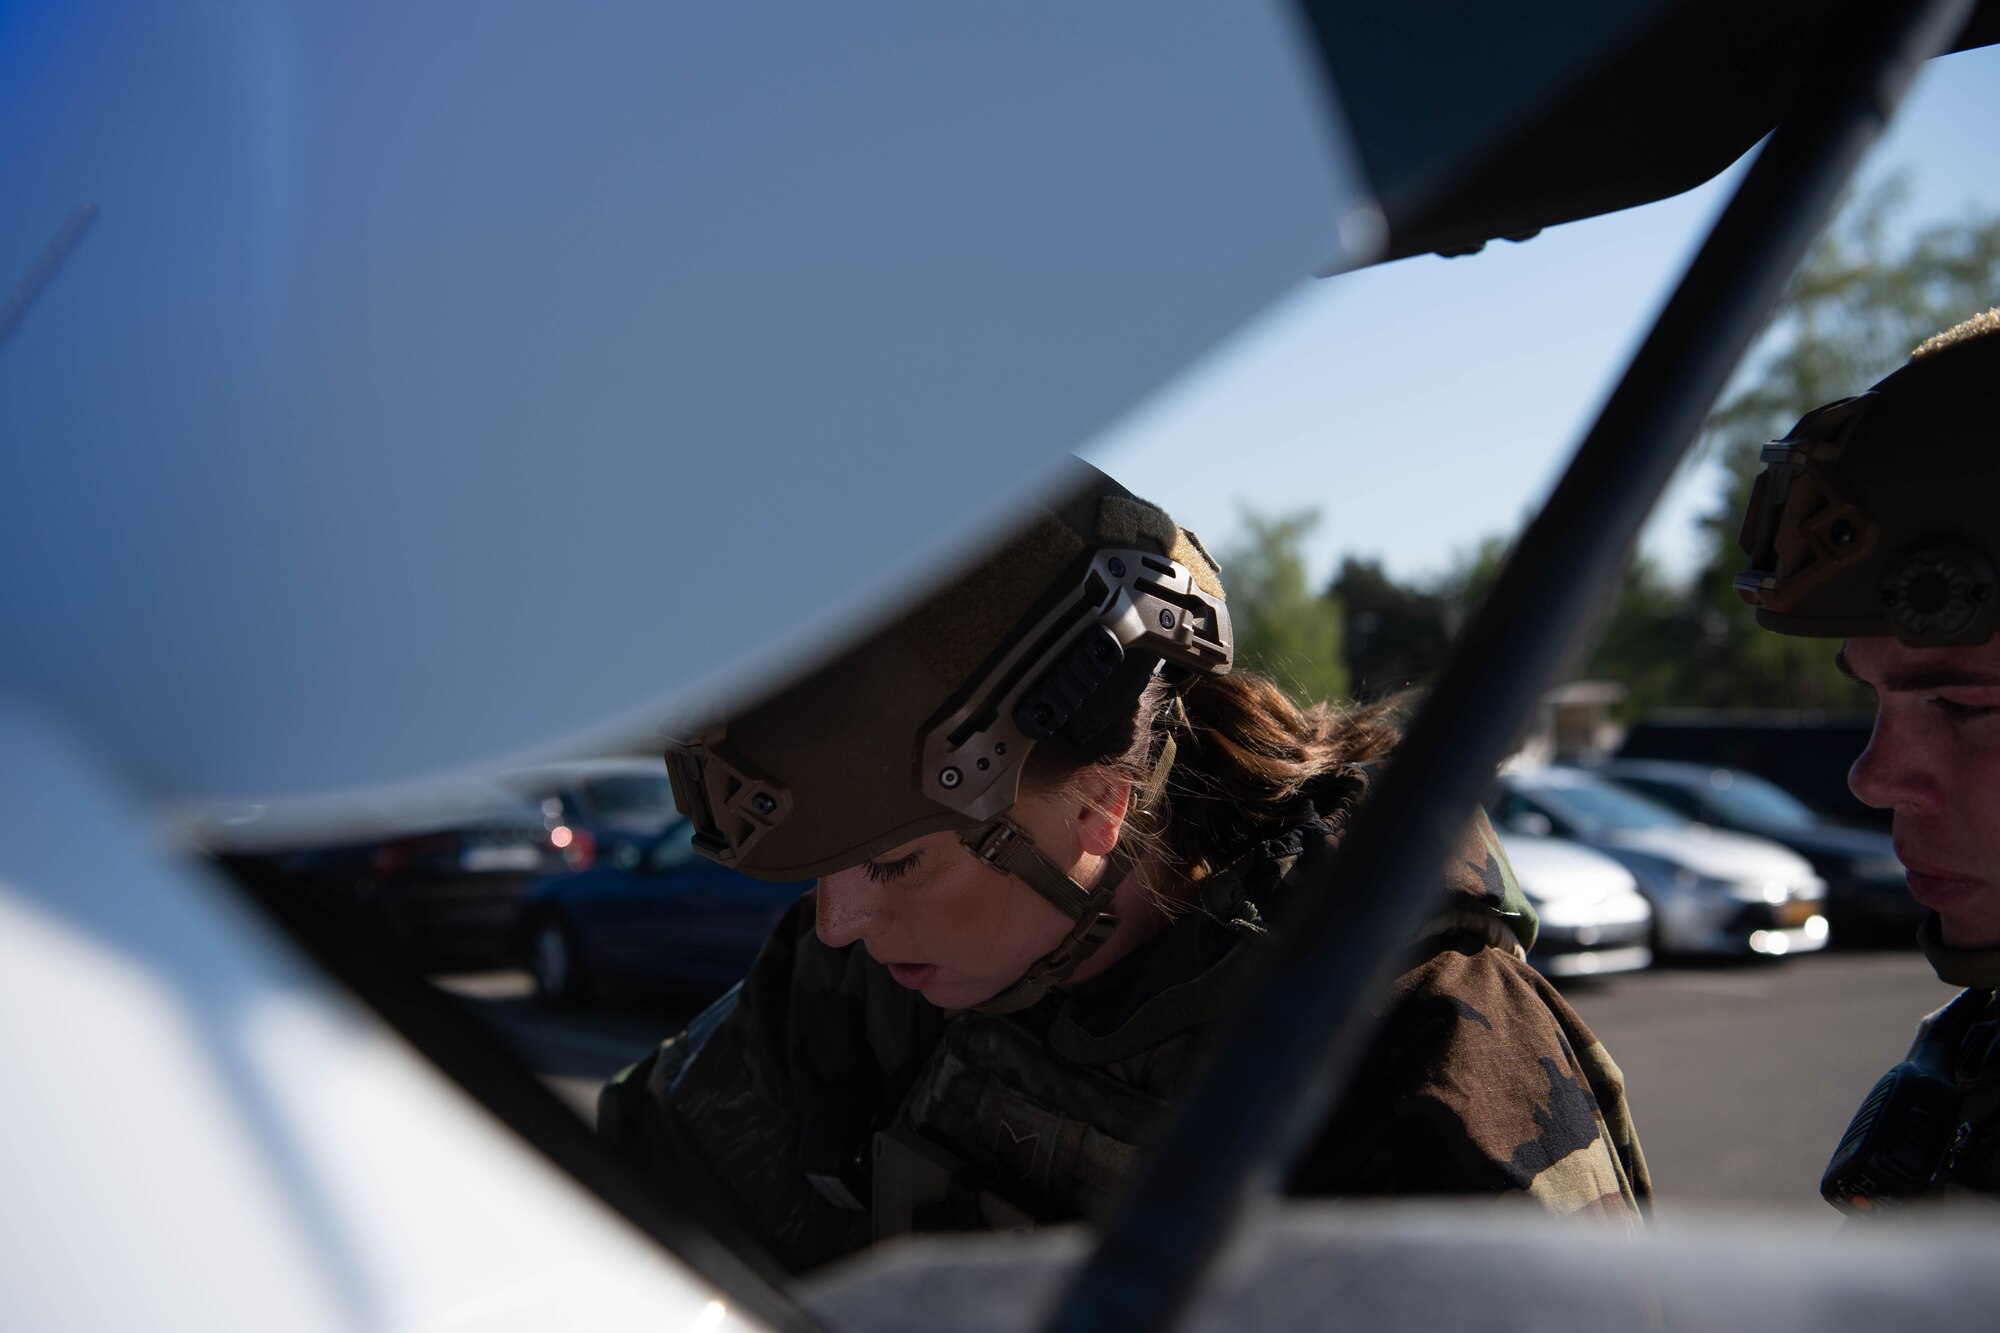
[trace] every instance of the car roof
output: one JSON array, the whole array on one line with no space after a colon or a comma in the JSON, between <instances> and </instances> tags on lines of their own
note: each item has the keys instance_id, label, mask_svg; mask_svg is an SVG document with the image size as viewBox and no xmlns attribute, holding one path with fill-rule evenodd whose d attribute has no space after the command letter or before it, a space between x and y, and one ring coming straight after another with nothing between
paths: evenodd
<instances>
[{"instance_id":1,"label":"car roof","mask_svg":"<svg viewBox=\"0 0 2000 1333\"><path fill-rule=\"evenodd\" d=\"M1732 780L1740 776L1753 776L1725 765L1687 761L1639 759L1612 759L1595 766L1596 770L1614 779L1621 777L1648 778L1671 784L1712 789L1714 775L1727 774Z\"/></svg>"}]
</instances>

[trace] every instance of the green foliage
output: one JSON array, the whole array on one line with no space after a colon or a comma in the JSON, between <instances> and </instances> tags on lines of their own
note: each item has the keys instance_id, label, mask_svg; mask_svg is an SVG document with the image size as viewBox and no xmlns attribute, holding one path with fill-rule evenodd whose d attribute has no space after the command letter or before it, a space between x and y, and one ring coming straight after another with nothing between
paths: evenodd
<instances>
[{"instance_id":1,"label":"green foliage","mask_svg":"<svg viewBox=\"0 0 2000 1333\"><path fill-rule=\"evenodd\" d=\"M1652 561L1641 556L1627 574L1603 635L1582 675L1587 678L1615 681L1625 686L1627 694L1617 711L1627 718L1691 701L1689 645L1695 641L1699 618L1686 590L1673 585Z\"/></svg>"},{"instance_id":2,"label":"green foliage","mask_svg":"<svg viewBox=\"0 0 2000 1333\"><path fill-rule=\"evenodd\" d=\"M1900 365L1915 346L1930 335L1990 306L2000 292L2000 217L1973 217L1962 223L1934 224L1914 232L1899 249L1890 234L1890 222L1907 195L1907 183L1894 177L1852 203L1812 250L1781 298L1770 325L1734 389L1705 425L1703 447L1718 454L1737 483L1728 509L1710 519L1711 532L1731 543L1762 444L1783 434L1807 409L1858 392Z\"/></svg>"},{"instance_id":3,"label":"green foliage","mask_svg":"<svg viewBox=\"0 0 2000 1333\"><path fill-rule=\"evenodd\" d=\"M1649 560L1637 560L1625 579L1605 633L1579 675L1624 684L1626 716L1671 706L1851 709L1872 707L1870 698L1832 668L1833 644L1761 631L1731 585L1743 559L1735 539L1764 442L1781 437L1808 409L1863 390L1891 371L1926 337L1992 305L2000 295L2000 217L1985 215L1899 234L1891 224L1906 191L1896 179L1855 201L1814 249L1783 295L1746 369L1704 428L1703 447L1724 465L1729 489L1702 524L1703 565L1687 587L1675 586ZM1240 657L1311 697L1335 697L1353 680L1356 693L1374 697L1426 682L1443 663L1447 642L1492 586L1506 554L1507 540L1493 535L1461 554L1446 575L1428 583L1396 584L1376 562L1349 557L1322 598L1308 593L1299 547L1318 517L1310 513L1276 519L1245 515L1252 536L1230 559L1229 582Z\"/></svg>"},{"instance_id":4,"label":"green foliage","mask_svg":"<svg viewBox=\"0 0 2000 1333\"><path fill-rule=\"evenodd\" d=\"M1640 558L1626 576L1601 639L1577 677L1618 682L1626 687L1627 695L1617 711L1628 717L1687 700L1688 648L1696 631L1696 617L1686 589L1674 586L1650 559ZM1447 620L1454 628L1464 622L1490 590L1509 551L1507 542L1496 534L1461 554L1435 587L1447 610Z\"/></svg>"},{"instance_id":5,"label":"green foliage","mask_svg":"<svg viewBox=\"0 0 2000 1333\"><path fill-rule=\"evenodd\" d=\"M1450 637L1449 603L1435 591L1396 584L1375 561L1346 558L1327 595L1342 607L1346 662L1355 696L1373 700L1425 682L1443 663Z\"/></svg>"},{"instance_id":6,"label":"green foliage","mask_svg":"<svg viewBox=\"0 0 2000 1333\"><path fill-rule=\"evenodd\" d=\"M1454 631L1484 599L1498 577L1499 571L1511 550L1509 539L1490 533L1469 550L1460 550L1451 567L1438 582L1437 591L1450 607L1450 617Z\"/></svg>"},{"instance_id":7,"label":"green foliage","mask_svg":"<svg viewBox=\"0 0 2000 1333\"><path fill-rule=\"evenodd\" d=\"M1342 654L1342 613L1337 602L1315 594L1305 571L1303 541L1320 520L1315 510L1275 518L1245 511L1245 538L1221 554L1238 663L1275 679L1303 701L1335 700L1347 695L1349 677Z\"/></svg>"}]
</instances>

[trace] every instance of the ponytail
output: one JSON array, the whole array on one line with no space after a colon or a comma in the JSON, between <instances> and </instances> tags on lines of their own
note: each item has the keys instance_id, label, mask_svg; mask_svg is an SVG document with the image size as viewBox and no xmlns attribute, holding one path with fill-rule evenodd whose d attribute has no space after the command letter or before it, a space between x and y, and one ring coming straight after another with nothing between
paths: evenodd
<instances>
[{"instance_id":1,"label":"ponytail","mask_svg":"<svg viewBox=\"0 0 2000 1333\"><path fill-rule=\"evenodd\" d=\"M1183 880L1198 880L1255 843L1295 825L1313 810L1337 833L1367 785L1359 765L1387 754L1399 737L1392 704L1343 709L1324 702L1301 707L1268 677L1241 670L1220 677L1196 677L1174 691L1158 680L1148 687L1130 718L1094 737L1086 747L1060 738L1039 742L1024 768L1024 785L1045 790L1060 788L1088 767L1112 769L1138 789L1147 785L1168 735L1174 737L1176 753L1162 799L1153 809L1128 821L1126 836L1162 857Z\"/></svg>"},{"instance_id":2,"label":"ponytail","mask_svg":"<svg viewBox=\"0 0 2000 1333\"><path fill-rule=\"evenodd\" d=\"M1399 738L1392 705L1341 708L1323 701L1300 707L1272 679L1242 670L1225 676L1198 678L1184 690L1185 725L1176 732L1178 755L1167 786L1173 803L1161 836L1185 874L1196 879L1255 843L1297 823L1308 799L1336 832L1366 789L1366 777L1356 766L1386 755Z\"/></svg>"}]
</instances>

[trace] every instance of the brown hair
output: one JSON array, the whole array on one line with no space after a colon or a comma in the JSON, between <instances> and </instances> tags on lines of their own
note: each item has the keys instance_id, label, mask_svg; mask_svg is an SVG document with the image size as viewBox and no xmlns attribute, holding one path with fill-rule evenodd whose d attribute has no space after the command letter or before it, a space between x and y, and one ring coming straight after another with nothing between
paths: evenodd
<instances>
[{"instance_id":1,"label":"brown hair","mask_svg":"<svg viewBox=\"0 0 2000 1333\"><path fill-rule=\"evenodd\" d=\"M1400 738L1391 704L1342 709L1324 701L1301 707L1267 676L1240 670L1221 677L1198 677L1174 690L1157 680L1147 688L1129 721L1109 727L1084 745L1058 738L1038 744L1024 767L1024 784L1045 790L1061 787L1089 768L1109 769L1139 789L1148 781L1167 735L1174 737L1177 753L1161 799L1147 815L1128 820L1127 834L1161 855L1184 882L1197 881L1254 844L1300 822L1310 798L1324 823L1337 832L1367 783L1355 765L1384 756Z\"/></svg>"}]
</instances>

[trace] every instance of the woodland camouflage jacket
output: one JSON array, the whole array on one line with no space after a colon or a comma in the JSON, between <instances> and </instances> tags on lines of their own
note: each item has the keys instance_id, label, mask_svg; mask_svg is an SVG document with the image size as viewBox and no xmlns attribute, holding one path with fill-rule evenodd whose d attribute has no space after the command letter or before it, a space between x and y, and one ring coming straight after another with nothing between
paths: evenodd
<instances>
[{"instance_id":1,"label":"woodland camouflage jacket","mask_svg":"<svg viewBox=\"0 0 2000 1333\"><path fill-rule=\"evenodd\" d=\"M834 950L817 942L810 894L782 920L742 986L657 1053L613 1079L601 1103L600 1130L645 1158L666 1187L715 1188L764 1247L795 1272L829 1261L896 1230L1003 1225L1097 1215L1109 1202L1191 1076L1232 985L1256 969L1266 941L1262 920L1294 890L1293 873L1308 840L1328 835L1309 818L1203 880L1197 906L1103 974L1009 1018L941 1011L895 983L859 944ZM1577 1015L1522 958L1536 922L1484 817L1478 818L1453 866L1445 901L1394 987L1383 1028L1341 1107L1292 1176L1294 1193L1352 1195L1518 1195L1560 1214L1590 1214L1633 1226L1647 1209L1651 1189L1616 1066Z\"/></svg>"}]
</instances>

